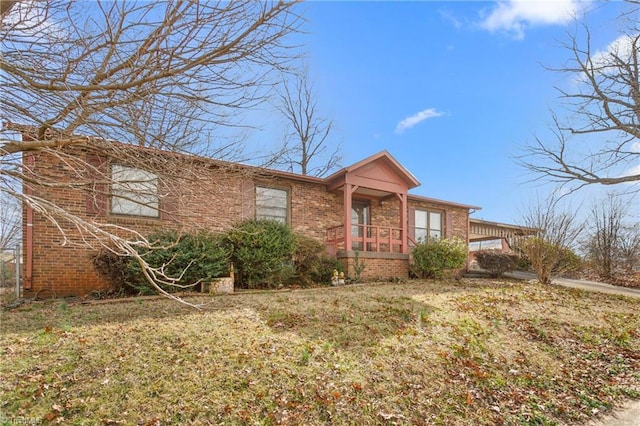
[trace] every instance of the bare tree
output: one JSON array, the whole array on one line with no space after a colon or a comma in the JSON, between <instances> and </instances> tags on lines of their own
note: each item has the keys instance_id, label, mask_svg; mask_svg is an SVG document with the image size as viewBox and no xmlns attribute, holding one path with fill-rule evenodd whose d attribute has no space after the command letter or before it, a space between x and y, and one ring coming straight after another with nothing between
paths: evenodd
<instances>
[{"instance_id":1,"label":"bare tree","mask_svg":"<svg viewBox=\"0 0 640 426\"><path fill-rule=\"evenodd\" d=\"M7 248L12 248L19 244L21 235L21 221L22 217L21 212L21 207L17 199L10 197L6 194L0 193L0 250Z\"/></svg>"},{"instance_id":2,"label":"bare tree","mask_svg":"<svg viewBox=\"0 0 640 426\"><path fill-rule=\"evenodd\" d=\"M634 199L628 200L617 194L609 194L604 202L598 201L592 206L590 218L587 222L587 235L583 245L589 260L598 274L603 280L607 281L615 277L617 273L624 270L628 273L632 272L632 267L640 261L640 226L637 222L637 218L633 218L631 207Z\"/></svg>"},{"instance_id":3,"label":"bare tree","mask_svg":"<svg viewBox=\"0 0 640 426\"><path fill-rule=\"evenodd\" d=\"M624 266L627 273L632 273L634 266L640 266L640 224L638 223L624 226L621 232L618 247L619 258L624 262Z\"/></svg>"},{"instance_id":4,"label":"bare tree","mask_svg":"<svg viewBox=\"0 0 640 426\"><path fill-rule=\"evenodd\" d=\"M520 248L530 261L539 281L544 284L550 284L553 274L559 274L570 271L576 267L577 257L573 251L574 246L581 231L581 227L577 219L577 209L561 208L559 197L551 196L543 202L530 206L523 216L523 222L525 226L539 230L537 235L524 241Z\"/></svg>"},{"instance_id":5,"label":"bare tree","mask_svg":"<svg viewBox=\"0 0 640 426\"><path fill-rule=\"evenodd\" d=\"M587 24L577 26L582 30L569 35L569 42L563 45L572 56L565 66L554 70L568 75L574 83L569 89L558 88L562 100L566 101L569 114L567 119L559 118L562 114L554 113L551 127L552 140L536 137L535 142L528 145L519 161L540 179L544 179L564 185L568 185L572 191L591 184L612 185L640 182L640 59L640 2L627 0L628 10L619 16L618 23L621 28L619 37L609 45L605 52L593 48L591 37L591 31Z\"/></svg>"},{"instance_id":6,"label":"bare tree","mask_svg":"<svg viewBox=\"0 0 640 426\"><path fill-rule=\"evenodd\" d=\"M605 280L609 280L613 276L613 272L617 262L618 253L624 225L623 220L626 213L621 199L610 193L604 203L599 201L592 206L590 217L587 223L588 228L588 233L585 246L586 252L589 258L593 263L600 277Z\"/></svg>"},{"instance_id":7,"label":"bare tree","mask_svg":"<svg viewBox=\"0 0 640 426\"><path fill-rule=\"evenodd\" d=\"M143 236L133 230L115 227L76 213L64 206L51 203L42 193L55 190L78 191L97 195L113 195L113 177L91 159L100 156L115 158L118 162L146 170L161 181L159 187L169 187L174 176L193 177L197 172L185 170L185 161L173 161L176 157L145 154L127 148L123 143L178 152L204 152L201 136L221 127L239 126L238 112L262 103L275 80L288 65L294 53L286 44L286 36L297 29L299 20L290 1L253 2L167 0L162 2L71 2L54 0L46 2L27 1L2 3L2 15L0 68L4 79L0 99L5 127L20 131L25 137L19 142L3 138L0 142L0 192L22 201L27 207L56 225L66 241L90 247L103 246L123 255L136 256L136 247L149 244ZM54 157L70 171L73 179L61 179L60 175L34 166L32 160L41 156ZM150 281L166 280L161 271L154 271L138 257ZM126 184L138 192L144 187L139 176ZM149 197L129 191L129 199L139 203ZM4 184L11 178L23 182L23 189ZM23 153L24 163L14 155ZM78 235L73 238L67 236L70 231ZM231 146L227 143L218 153Z\"/></svg>"},{"instance_id":8,"label":"bare tree","mask_svg":"<svg viewBox=\"0 0 640 426\"><path fill-rule=\"evenodd\" d=\"M274 164L293 172L321 177L338 166L342 158L339 153L340 149L338 145L331 147L329 137L333 128L333 122L321 116L319 112L312 83L310 82L306 71L294 76L294 80L283 80L279 94L277 108L285 119L289 127L289 131L285 135L285 142L281 151L274 156Z\"/></svg>"},{"instance_id":9,"label":"bare tree","mask_svg":"<svg viewBox=\"0 0 640 426\"><path fill-rule=\"evenodd\" d=\"M284 36L295 29L296 21L289 2L199 2L176 0L164 2L19 2L4 16L1 37L3 53L0 63L4 75L2 101L6 120L39 127L38 140L32 146L57 146L58 140L42 142L47 129L56 128L67 134L89 135L152 147L183 149L195 143L203 129L234 124L233 115L241 109L255 105L264 99L265 90L272 82L266 77L275 69L282 69L290 60L282 43ZM14 143L2 147L7 152L21 150Z\"/></svg>"}]
</instances>

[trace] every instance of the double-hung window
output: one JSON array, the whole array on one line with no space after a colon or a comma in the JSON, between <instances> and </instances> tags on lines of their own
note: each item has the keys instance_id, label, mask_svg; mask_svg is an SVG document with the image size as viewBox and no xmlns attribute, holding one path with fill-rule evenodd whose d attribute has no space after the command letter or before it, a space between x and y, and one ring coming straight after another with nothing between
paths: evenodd
<instances>
[{"instance_id":1,"label":"double-hung window","mask_svg":"<svg viewBox=\"0 0 640 426\"><path fill-rule=\"evenodd\" d=\"M419 242L424 242L430 239L438 239L442 237L442 213L434 211L420 210L415 209L415 239Z\"/></svg>"},{"instance_id":2,"label":"double-hung window","mask_svg":"<svg viewBox=\"0 0 640 426\"><path fill-rule=\"evenodd\" d=\"M111 213L118 214L151 217L159 217L158 177L150 172L144 170L116 164L111 165L111 175L112 181L111 188L112 192L111 201Z\"/></svg>"},{"instance_id":3,"label":"double-hung window","mask_svg":"<svg viewBox=\"0 0 640 426\"><path fill-rule=\"evenodd\" d=\"M274 188L257 186L255 190L256 219L271 220L281 223L286 224L288 223L288 190Z\"/></svg>"}]
</instances>

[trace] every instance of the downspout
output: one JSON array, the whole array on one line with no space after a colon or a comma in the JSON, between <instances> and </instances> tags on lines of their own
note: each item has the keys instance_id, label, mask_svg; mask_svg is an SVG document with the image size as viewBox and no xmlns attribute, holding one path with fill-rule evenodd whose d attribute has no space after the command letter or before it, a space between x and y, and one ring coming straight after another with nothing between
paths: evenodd
<instances>
[{"instance_id":1,"label":"downspout","mask_svg":"<svg viewBox=\"0 0 640 426\"><path fill-rule=\"evenodd\" d=\"M26 290L30 290L32 286L33 264L33 218L34 214L32 208L27 202L26 207L26 226L24 238L25 242L24 253L25 259L23 288ZM24 158L25 165L31 170L35 162L34 154L27 154ZM33 195L33 189L27 184L23 189L26 196L29 197Z\"/></svg>"}]
</instances>

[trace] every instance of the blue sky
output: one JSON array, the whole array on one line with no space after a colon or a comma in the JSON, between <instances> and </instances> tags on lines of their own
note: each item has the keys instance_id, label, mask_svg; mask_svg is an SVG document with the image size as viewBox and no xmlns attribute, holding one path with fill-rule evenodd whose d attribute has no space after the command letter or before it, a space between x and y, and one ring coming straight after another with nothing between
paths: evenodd
<instances>
[{"instance_id":1,"label":"blue sky","mask_svg":"<svg viewBox=\"0 0 640 426\"><path fill-rule=\"evenodd\" d=\"M385 148L423 184L412 193L483 207L474 217L517 224L525 206L550 191L550 187L528 182L531 177L513 159L535 134L544 136L551 118L550 110L563 111L554 86L572 84L568 76L550 71L544 67L561 67L570 58L570 52L560 46L568 40L566 32L575 30L574 14L585 15L591 28L593 46L603 51L617 36L615 19L623 6L622 2L592 3L559 0L555 1L455 2L312 2L302 5L306 33L299 36L308 53L307 61L321 112L335 122L333 139L342 143L343 165L349 165ZM576 196L579 200L595 190L587 190Z\"/></svg>"}]
</instances>

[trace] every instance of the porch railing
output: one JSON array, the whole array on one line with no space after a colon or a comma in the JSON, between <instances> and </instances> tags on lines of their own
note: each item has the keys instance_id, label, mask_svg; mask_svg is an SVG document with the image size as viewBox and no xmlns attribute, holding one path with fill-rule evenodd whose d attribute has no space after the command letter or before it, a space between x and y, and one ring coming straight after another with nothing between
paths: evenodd
<instances>
[{"instance_id":1,"label":"porch railing","mask_svg":"<svg viewBox=\"0 0 640 426\"><path fill-rule=\"evenodd\" d=\"M368 252L403 253L403 232L402 228L365 225L351 225L351 247L345 247L345 240L344 225L327 228L326 237L326 244L328 253L332 255L336 254L339 250L354 250Z\"/></svg>"}]
</instances>

